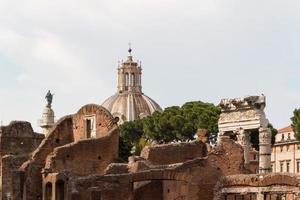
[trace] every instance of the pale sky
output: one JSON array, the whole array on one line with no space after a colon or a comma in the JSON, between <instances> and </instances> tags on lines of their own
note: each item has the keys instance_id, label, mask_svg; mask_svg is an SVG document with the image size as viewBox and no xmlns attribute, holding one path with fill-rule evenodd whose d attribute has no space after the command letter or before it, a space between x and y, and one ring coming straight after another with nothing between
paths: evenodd
<instances>
[{"instance_id":1,"label":"pale sky","mask_svg":"<svg viewBox=\"0 0 300 200\"><path fill-rule=\"evenodd\" d=\"M128 41L132 43L133 57L143 62L143 92L154 99L163 107L182 104L188 101L199 100L216 104L223 98L265 94L267 98L266 116L277 129L289 124L293 109L300 107L300 0L294 0L147 0L48 0L0 0L0 119L5 126L12 120L25 120L31 122L36 131L40 131L36 124L46 103L44 98L48 89L55 93L53 107L57 119L67 114L74 113L82 106L88 103L101 103L108 97L116 92L117 70L118 60L126 59L128 46Z\"/></svg>"}]
</instances>

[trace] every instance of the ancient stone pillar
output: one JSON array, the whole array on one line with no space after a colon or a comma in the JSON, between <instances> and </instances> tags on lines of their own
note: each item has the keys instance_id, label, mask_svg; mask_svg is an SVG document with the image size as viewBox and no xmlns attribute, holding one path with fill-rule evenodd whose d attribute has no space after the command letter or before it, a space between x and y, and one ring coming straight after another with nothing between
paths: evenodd
<instances>
[{"instance_id":1,"label":"ancient stone pillar","mask_svg":"<svg viewBox=\"0 0 300 200\"><path fill-rule=\"evenodd\" d=\"M257 196L256 200L264 200L265 198L264 199L264 194L260 192L258 194L257 192Z\"/></svg>"},{"instance_id":2,"label":"ancient stone pillar","mask_svg":"<svg viewBox=\"0 0 300 200\"><path fill-rule=\"evenodd\" d=\"M241 144L244 150L244 161L245 165L249 165L250 161L250 156L249 152L251 147L250 139L250 135L249 132L247 132L242 129L241 128L238 132L237 139L238 139L238 143Z\"/></svg>"},{"instance_id":3,"label":"ancient stone pillar","mask_svg":"<svg viewBox=\"0 0 300 200\"><path fill-rule=\"evenodd\" d=\"M259 131L259 173L267 173L271 172L271 130L268 128L260 128Z\"/></svg>"}]
</instances>

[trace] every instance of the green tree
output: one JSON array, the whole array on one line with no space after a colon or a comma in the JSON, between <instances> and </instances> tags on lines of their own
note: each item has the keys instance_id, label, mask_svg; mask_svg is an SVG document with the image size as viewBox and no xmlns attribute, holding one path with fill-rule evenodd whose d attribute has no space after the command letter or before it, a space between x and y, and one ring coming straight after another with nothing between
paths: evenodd
<instances>
[{"instance_id":1,"label":"green tree","mask_svg":"<svg viewBox=\"0 0 300 200\"><path fill-rule=\"evenodd\" d=\"M132 145L132 144L124 140L124 138L120 137L119 138L119 158L120 158L119 162L127 162L128 157L131 156L131 150L133 146Z\"/></svg>"},{"instance_id":2,"label":"green tree","mask_svg":"<svg viewBox=\"0 0 300 200\"><path fill-rule=\"evenodd\" d=\"M138 151L137 147L138 149L140 142L141 137L142 139L143 131L143 124L141 120L137 120L135 121L125 122L121 125L119 129L120 134L119 143L119 157L124 161L128 160L127 159L132 153L137 154L140 152L132 152L133 147L135 147Z\"/></svg>"},{"instance_id":3,"label":"green tree","mask_svg":"<svg viewBox=\"0 0 300 200\"><path fill-rule=\"evenodd\" d=\"M120 155L125 160L131 153L138 155L143 147L148 144L155 143L167 143L175 141L188 141L193 139L198 128L206 129L212 133L218 133L218 127L217 125L219 116L221 112L219 108L212 104L199 101L185 103L182 107L176 106L168 107L162 112L155 112L150 116L131 122L125 122L120 127Z\"/></svg>"},{"instance_id":4,"label":"green tree","mask_svg":"<svg viewBox=\"0 0 300 200\"><path fill-rule=\"evenodd\" d=\"M182 107L184 114L185 119L193 124L194 128L195 131L199 128L207 129L210 133L217 133L218 131L218 122L219 116L221 112L220 108L215 106L214 104L201 102L202 101L196 101L192 102L189 102L185 103Z\"/></svg>"},{"instance_id":5,"label":"green tree","mask_svg":"<svg viewBox=\"0 0 300 200\"><path fill-rule=\"evenodd\" d=\"M300 109L295 109L293 113L293 117L291 118L293 131L294 131L296 139L299 140L300 140Z\"/></svg>"},{"instance_id":6,"label":"green tree","mask_svg":"<svg viewBox=\"0 0 300 200\"><path fill-rule=\"evenodd\" d=\"M193 139L197 129L201 128L206 129L210 132L218 133L218 128L217 124L220 113L220 109L212 104L208 103L204 103L200 101L186 102L182 107L175 106L166 108L162 113L157 112L150 116L144 119L144 136L149 140L154 141L158 143L166 143L174 141L187 141Z\"/></svg>"}]
</instances>

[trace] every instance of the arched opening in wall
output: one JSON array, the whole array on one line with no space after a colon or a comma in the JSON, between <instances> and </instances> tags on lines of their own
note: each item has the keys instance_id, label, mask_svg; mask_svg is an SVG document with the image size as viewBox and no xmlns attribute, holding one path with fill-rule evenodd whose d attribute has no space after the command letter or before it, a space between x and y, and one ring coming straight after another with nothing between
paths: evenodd
<instances>
[{"instance_id":1,"label":"arched opening in wall","mask_svg":"<svg viewBox=\"0 0 300 200\"><path fill-rule=\"evenodd\" d=\"M128 90L129 82L129 75L127 72L125 75L125 90Z\"/></svg>"},{"instance_id":2,"label":"arched opening in wall","mask_svg":"<svg viewBox=\"0 0 300 200\"><path fill-rule=\"evenodd\" d=\"M54 199L59 200L64 200L64 196L65 192L64 187L64 181L62 180L58 180L56 183L56 191L55 189L56 193L56 198Z\"/></svg>"},{"instance_id":3,"label":"arched opening in wall","mask_svg":"<svg viewBox=\"0 0 300 200\"><path fill-rule=\"evenodd\" d=\"M48 182L45 187L45 200L51 200L52 198L52 183Z\"/></svg>"},{"instance_id":4,"label":"arched opening in wall","mask_svg":"<svg viewBox=\"0 0 300 200\"><path fill-rule=\"evenodd\" d=\"M135 86L135 82L136 82L135 78L135 74L133 72L131 75L131 86Z\"/></svg>"}]
</instances>

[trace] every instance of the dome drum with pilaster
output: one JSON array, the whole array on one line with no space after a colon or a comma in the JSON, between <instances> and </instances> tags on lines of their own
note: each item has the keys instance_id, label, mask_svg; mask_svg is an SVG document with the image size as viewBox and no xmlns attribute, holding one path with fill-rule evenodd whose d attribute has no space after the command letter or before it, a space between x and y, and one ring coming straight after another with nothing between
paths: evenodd
<instances>
[{"instance_id":1,"label":"dome drum with pilaster","mask_svg":"<svg viewBox=\"0 0 300 200\"><path fill-rule=\"evenodd\" d=\"M142 92L141 78L142 72L141 64L132 60L131 49L129 49L129 55L126 61L122 62L118 69L118 92L114 95L105 100L102 105L111 112L113 116L119 118L119 125L125 121L130 121L150 115L154 112L162 110L160 106L153 100L144 94Z\"/></svg>"}]
</instances>

